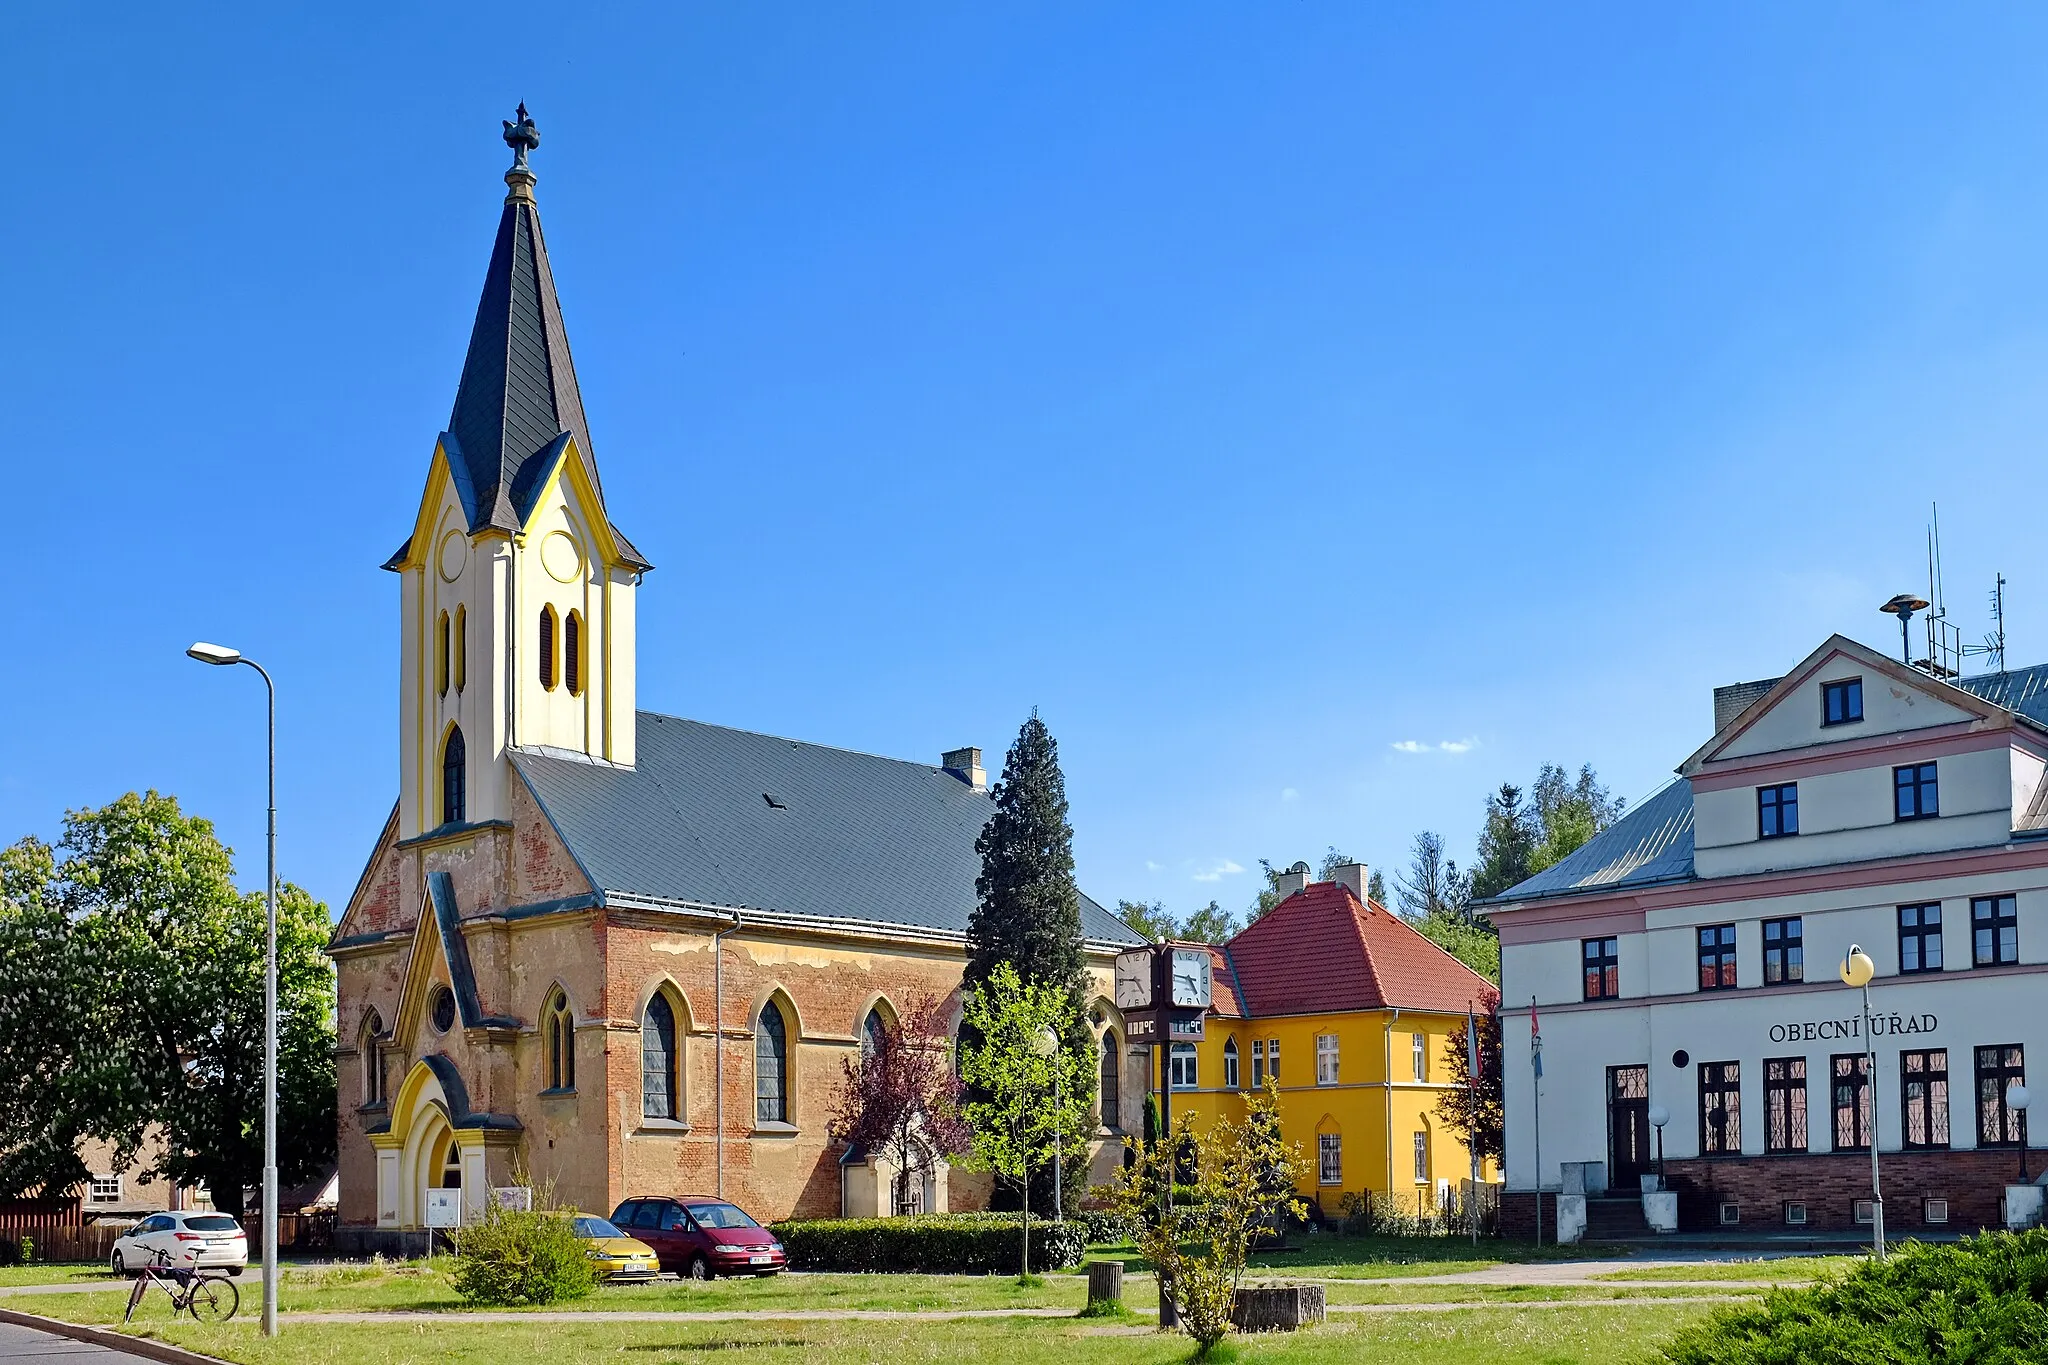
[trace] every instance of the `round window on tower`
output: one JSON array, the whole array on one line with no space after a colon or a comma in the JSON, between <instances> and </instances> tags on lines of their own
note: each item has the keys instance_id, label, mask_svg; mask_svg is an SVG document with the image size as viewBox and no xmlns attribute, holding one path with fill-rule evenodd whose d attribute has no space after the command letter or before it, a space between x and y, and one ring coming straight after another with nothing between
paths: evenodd
<instances>
[{"instance_id":1,"label":"round window on tower","mask_svg":"<svg viewBox=\"0 0 2048 1365\"><path fill-rule=\"evenodd\" d=\"M437 1032L446 1033L453 1027L456 1019L456 1001L449 987L443 985L437 987L430 998L429 1007L432 1026Z\"/></svg>"}]
</instances>

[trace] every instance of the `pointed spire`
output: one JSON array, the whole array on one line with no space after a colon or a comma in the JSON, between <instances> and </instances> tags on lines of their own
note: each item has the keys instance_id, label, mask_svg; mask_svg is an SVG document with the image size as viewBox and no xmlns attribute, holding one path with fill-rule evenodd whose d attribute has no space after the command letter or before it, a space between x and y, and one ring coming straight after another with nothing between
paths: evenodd
<instances>
[{"instance_id":1,"label":"pointed spire","mask_svg":"<svg viewBox=\"0 0 2048 1365\"><path fill-rule=\"evenodd\" d=\"M601 487L533 194L536 179L526 156L539 145L539 133L522 102L516 123L505 121L503 137L516 156L504 177L508 190L447 434L458 483L466 477L471 531L493 526L506 531L519 531L565 436L573 440L594 485Z\"/></svg>"}]
</instances>

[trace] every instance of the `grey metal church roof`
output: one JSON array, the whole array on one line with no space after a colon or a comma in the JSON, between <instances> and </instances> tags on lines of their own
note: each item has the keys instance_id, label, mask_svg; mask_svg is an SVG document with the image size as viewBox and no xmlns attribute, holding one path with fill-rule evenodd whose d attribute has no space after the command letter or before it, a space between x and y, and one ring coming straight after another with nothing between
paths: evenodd
<instances>
[{"instance_id":1,"label":"grey metal church roof","mask_svg":"<svg viewBox=\"0 0 2048 1365\"><path fill-rule=\"evenodd\" d=\"M1690 879L1694 872L1693 800L1690 784L1681 778L1667 784L1604 831L1554 865L1482 904L1512 904L1547 896L1623 888Z\"/></svg>"},{"instance_id":2,"label":"grey metal church roof","mask_svg":"<svg viewBox=\"0 0 2048 1365\"><path fill-rule=\"evenodd\" d=\"M623 769L554 751L516 749L513 762L590 878L605 895L756 909L769 914L821 920L847 920L952 935L965 933L976 899L977 837L994 808L990 796L935 765L897 760L640 711L635 768ZM1135 944L1139 937L1110 912L1083 895L1083 934L1091 943Z\"/></svg>"}]
</instances>

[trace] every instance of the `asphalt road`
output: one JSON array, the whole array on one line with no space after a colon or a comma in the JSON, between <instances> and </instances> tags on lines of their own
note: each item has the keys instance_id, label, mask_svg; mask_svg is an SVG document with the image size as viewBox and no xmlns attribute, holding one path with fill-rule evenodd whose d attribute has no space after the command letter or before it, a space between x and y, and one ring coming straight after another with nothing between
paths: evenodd
<instances>
[{"instance_id":1,"label":"asphalt road","mask_svg":"<svg viewBox=\"0 0 2048 1365\"><path fill-rule=\"evenodd\" d=\"M144 1357L7 1323L0 1323L0 1361L32 1362L36 1365L150 1365Z\"/></svg>"}]
</instances>

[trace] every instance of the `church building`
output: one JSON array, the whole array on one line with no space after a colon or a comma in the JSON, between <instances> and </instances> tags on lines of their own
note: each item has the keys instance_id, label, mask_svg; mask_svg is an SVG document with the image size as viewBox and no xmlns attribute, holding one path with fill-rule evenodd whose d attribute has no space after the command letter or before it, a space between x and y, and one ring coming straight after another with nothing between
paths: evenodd
<instances>
[{"instance_id":1,"label":"church building","mask_svg":"<svg viewBox=\"0 0 2048 1365\"><path fill-rule=\"evenodd\" d=\"M930 992L957 1008L979 860L973 845L993 809L978 748L958 748L931 762L887 759L637 709L634 601L653 565L612 519L589 435L541 229L528 157L539 137L523 108L504 134L516 155L451 419L435 444L410 536L385 565L400 583L399 795L328 949L338 966L340 1234L345 1247L397 1246L399 1233L423 1227L429 1188L457 1188L470 1215L493 1187L551 1183L557 1200L602 1214L634 1194L721 1194L764 1220L889 1208L887 1177L826 1134L846 1058L914 998ZM1103 1178L1118 1159L1117 1117L1141 1110L1146 1054L1129 1052L1109 991L1112 956L1138 936L1085 896L1082 909L1105 1094L1095 1156ZM909 1202L925 1209L979 1206L987 1180L942 1167Z\"/></svg>"}]
</instances>

